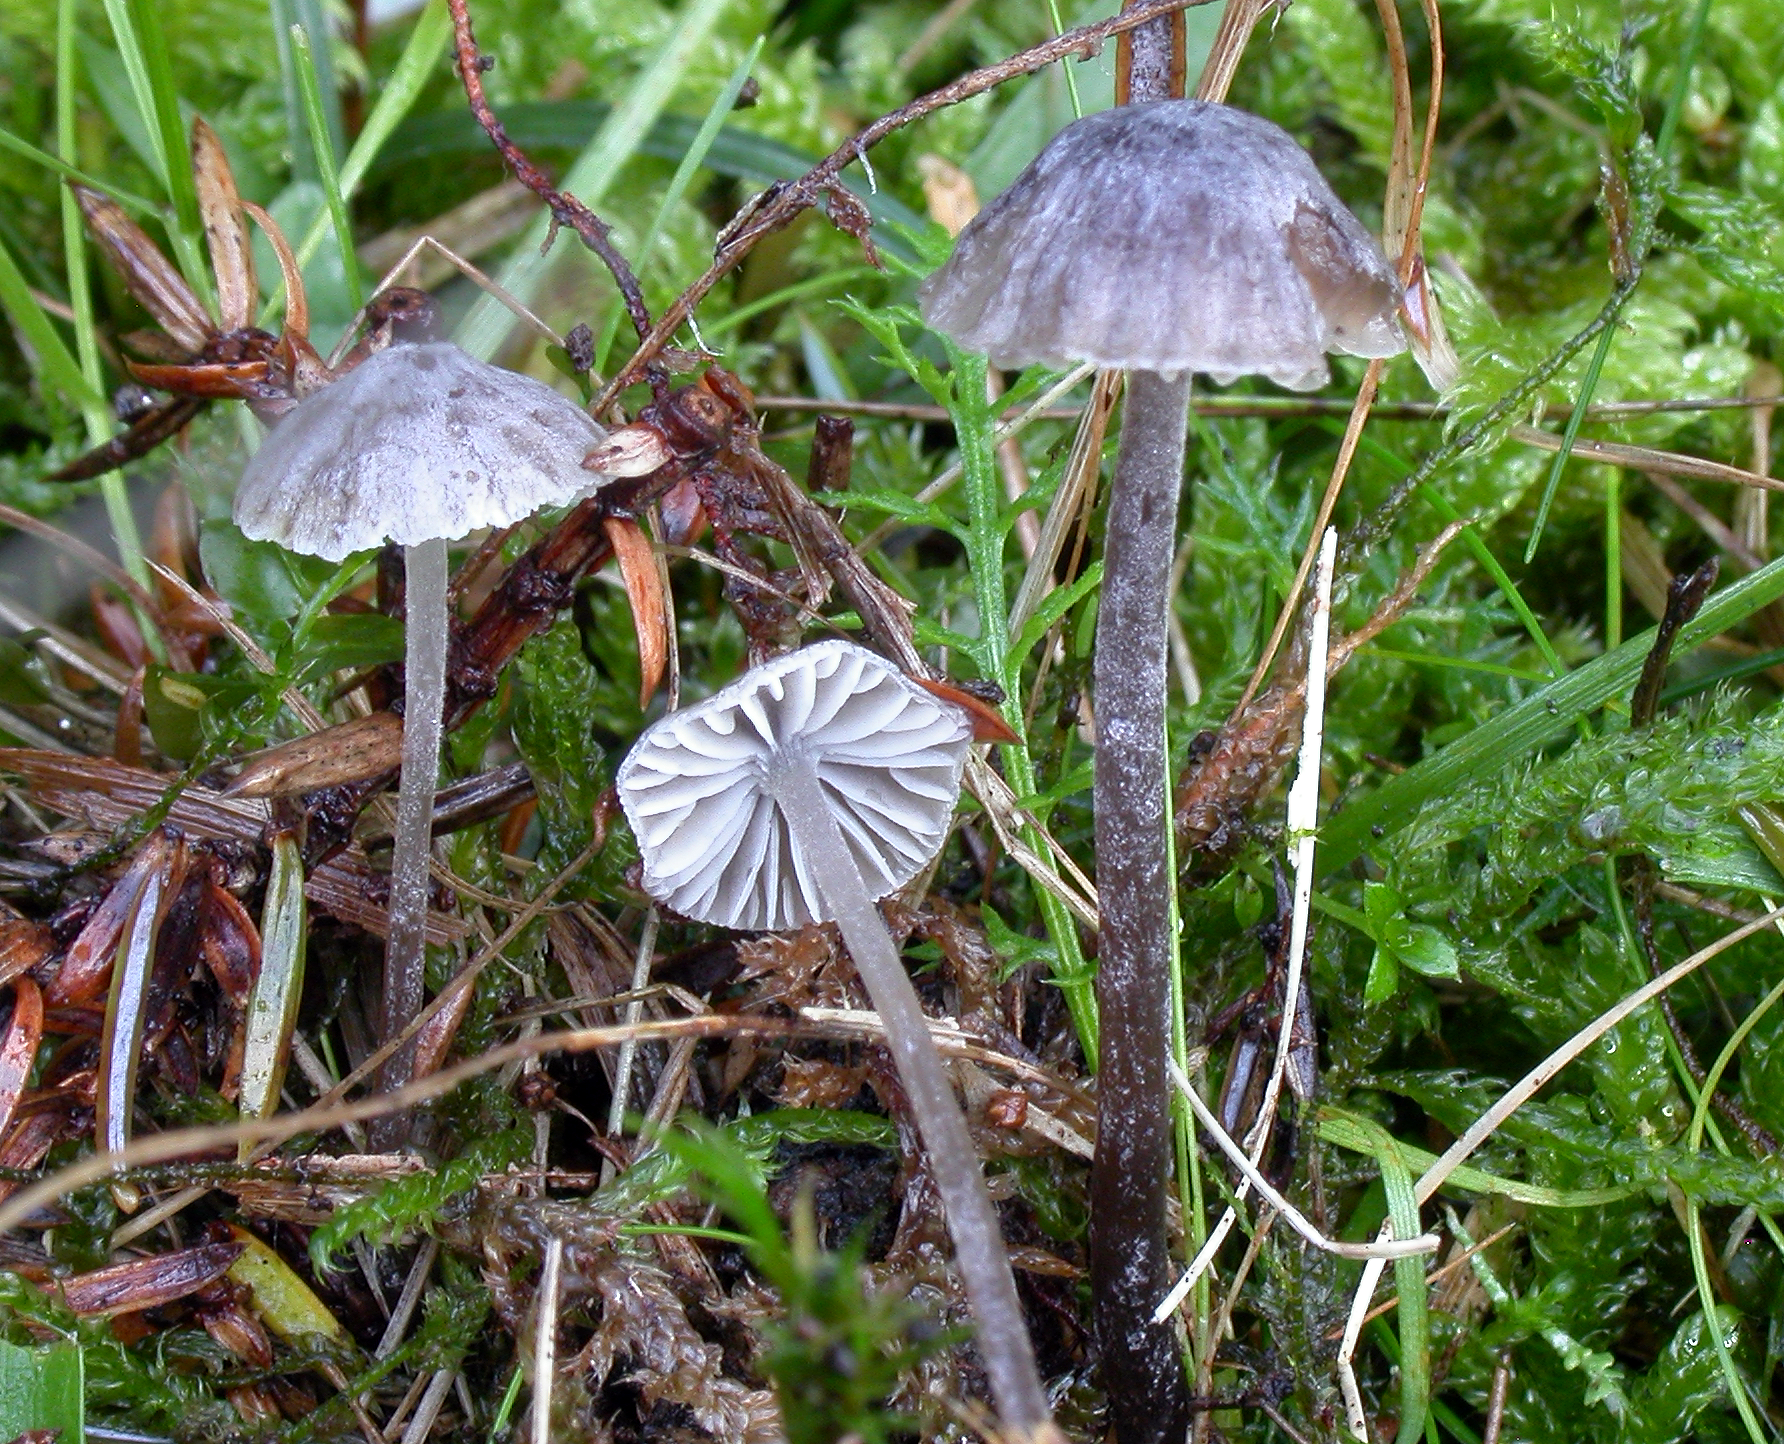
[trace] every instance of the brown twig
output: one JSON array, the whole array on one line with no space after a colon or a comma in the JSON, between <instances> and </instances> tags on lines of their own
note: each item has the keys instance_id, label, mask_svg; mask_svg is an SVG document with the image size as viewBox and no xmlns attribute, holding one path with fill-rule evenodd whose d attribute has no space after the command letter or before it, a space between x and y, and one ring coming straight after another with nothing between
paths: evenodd
<instances>
[{"instance_id":1,"label":"brown twig","mask_svg":"<svg viewBox=\"0 0 1784 1444\"><path fill-rule=\"evenodd\" d=\"M975 70L876 119L797 180L769 188L733 220L722 235L713 262L663 313L627 364L598 397L592 411L599 415L620 390L639 378L718 281L739 264L758 239L789 224L797 215L829 198L834 203L844 191L839 178L843 171L888 135L928 115L1067 58L1096 54L1104 41L1156 19L1211 0L1144 0L1113 18L1077 28L992 65ZM450 0L456 17L465 0Z\"/></svg>"},{"instance_id":2,"label":"brown twig","mask_svg":"<svg viewBox=\"0 0 1784 1444\"><path fill-rule=\"evenodd\" d=\"M1496 1363L1491 1384L1486 1421L1482 1436L1482 1444L1499 1444L1509 1391L1511 1369L1508 1355L1502 1355Z\"/></svg>"},{"instance_id":3,"label":"brown twig","mask_svg":"<svg viewBox=\"0 0 1784 1444\"><path fill-rule=\"evenodd\" d=\"M455 65L474 116L517 179L546 204L555 226L569 226L608 268L621 294L630 321L641 339L651 334L651 319L638 281L626 259L611 242L611 228L577 198L556 189L543 171L513 142L486 99L481 75L495 62L478 51L466 0L448 0L454 28ZM666 377L653 373L653 384L666 385Z\"/></svg>"}]
</instances>

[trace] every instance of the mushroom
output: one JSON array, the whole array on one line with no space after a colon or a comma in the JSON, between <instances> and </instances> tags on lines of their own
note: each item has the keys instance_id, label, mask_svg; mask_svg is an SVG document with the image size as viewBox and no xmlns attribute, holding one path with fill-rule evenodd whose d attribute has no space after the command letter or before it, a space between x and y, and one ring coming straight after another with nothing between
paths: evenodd
<instances>
[{"instance_id":1,"label":"mushroom","mask_svg":"<svg viewBox=\"0 0 1784 1444\"><path fill-rule=\"evenodd\" d=\"M665 906L693 920L745 930L787 930L822 920L835 923L877 1010L926 1148L947 1216L994 1398L1006 1425L1036 1438L1050 1420L997 1220L984 1186L977 1155L914 989L875 902L910 882L938 852L946 839L973 730L970 714L924 689L880 656L839 638L817 643L760 665L707 700L668 715L646 730L618 770L616 790L642 853L644 889Z\"/></svg>"},{"instance_id":2,"label":"mushroom","mask_svg":"<svg viewBox=\"0 0 1784 1444\"><path fill-rule=\"evenodd\" d=\"M508 526L544 507L567 504L605 483L581 467L583 456L605 434L579 407L536 380L483 363L450 343L393 344L301 402L279 424L249 463L236 494L233 518L245 536L334 562L390 541L404 547L405 589L404 725L381 1026L384 1040L398 1036L420 1010L424 991L424 940L433 800L438 777L448 637L447 543L480 528ZM407 1082L413 1050L404 1050L387 1066L386 1086Z\"/></svg>"},{"instance_id":3,"label":"mushroom","mask_svg":"<svg viewBox=\"0 0 1784 1444\"><path fill-rule=\"evenodd\" d=\"M1180 1396L1178 1348L1169 1327L1151 1323L1150 1310L1168 1288L1167 1183L1170 1172L1170 917L1165 710L1168 605L1191 376L1199 370L1222 384L1255 373L1297 390L1328 380L1328 351L1382 358L1405 349L1395 318L1401 286L1375 241L1338 199L1293 137L1265 119L1213 102L1168 99L1095 113L1069 126L961 234L951 259L924 284L920 300L927 323L1005 367L1083 362L1127 370L1127 402L1109 507L1093 676L1098 728L1093 791L1099 899L1100 1124L1092 1178L1090 1258L1093 1317L1115 1395L1136 1400ZM1124 1443L1182 1429L1142 1419L1120 1430Z\"/></svg>"}]
</instances>

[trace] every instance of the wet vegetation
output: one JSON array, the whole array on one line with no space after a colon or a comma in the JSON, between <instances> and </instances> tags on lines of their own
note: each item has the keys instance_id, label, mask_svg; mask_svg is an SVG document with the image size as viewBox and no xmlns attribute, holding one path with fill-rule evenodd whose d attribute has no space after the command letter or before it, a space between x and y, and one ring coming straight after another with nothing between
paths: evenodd
<instances>
[{"instance_id":1,"label":"wet vegetation","mask_svg":"<svg viewBox=\"0 0 1784 1444\"><path fill-rule=\"evenodd\" d=\"M1158 1299L1094 1299L1087 1271L1099 1056L1092 662L1120 386L1088 371L999 373L921 324L916 293L967 219L1078 113L1112 104L1125 48L1104 25L1063 59L1031 48L1114 13L1009 0L520 0L378 20L310 0L9 0L0 11L0 1155L0 1436L221 1440L878 1440L999 1438L942 1207L884 1031L833 928L731 933L656 908L612 784L645 725L805 640L848 634L944 692L980 738L940 857L882 909L927 1012L982 1160L1058 1429L1102 1440L1113 1419L1092 1317L1146 1318ZM1298 0L1286 10L1233 0L1183 10L1186 75L1290 130L1402 269L1414 355L1335 362L1322 392L1196 384L1177 544L1168 682L1177 932L1172 1083L1171 1267L1208 1256L1175 1311L1194 1440L1766 1441L1784 1424L1784 952L1784 565L1769 504L1784 302L1784 11L1772 0ZM403 566L395 547L328 562L247 539L231 520L233 490L267 425L369 352L421 325L594 408L611 483L587 500L451 544L451 627L422 1012L412 1025L380 998L404 695ZM1322 751L1303 748L1321 509L1338 477ZM1303 767L1318 843L1286 799Z\"/></svg>"}]
</instances>

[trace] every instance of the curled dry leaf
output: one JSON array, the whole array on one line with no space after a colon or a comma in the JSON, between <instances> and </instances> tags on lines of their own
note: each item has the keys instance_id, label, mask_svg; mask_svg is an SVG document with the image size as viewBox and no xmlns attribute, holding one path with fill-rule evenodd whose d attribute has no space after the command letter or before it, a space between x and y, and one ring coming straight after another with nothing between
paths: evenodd
<instances>
[{"instance_id":1,"label":"curled dry leaf","mask_svg":"<svg viewBox=\"0 0 1784 1444\"><path fill-rule=\"evenodd\" d=\"M660 686L667 665L670 613L655 552L641 528L630 518L611 516L603 520L603 528L620 569L634 621L640 660L640 706L644 708Z\"/></svg>"},{"instance_id":2,"label":"curled dry leaf","mask_svg":"<svg viewBox=\"0 0 1784 1444\"><path fill-rule=\"evenodd\" d=\"M231 167L218 136L202 118L194 118L191 137L195 187L217 286L220 316L224 330L244 329L252 324L260 296L250 241L241 213L241 202Z\"/></svg>"},{"instance_id":3,"label":"curled dry leaf","mask_svg":"<svg viewBox=\"0 0 1784 1444\"><path fill-rule=\"evenodd\" d=\"M641 477L656 471L674 458L674 453L668 441L656 427L643 424L633 424L614 431L585 457L582 464L585 469L615 478Z\"/></svg>"},{"instance_id":4,"label":"curled dry leaf","mask_svg":"<svg viewBox=\"0 0 1784 1444\"><path fill-rule=\"evenodd\" d=\"M244 1252L243 1244L229 1242L205 1244L169 1253L139 1258L64 1279L61 1287L68 1306L78 1315L103 1317L160 1307L185 1297L223 1277Z\"/></svg>"},{"instance_id":5,"label":"curled dry leaf","mask_svg":"<svg viewBox=\"0 0 1784 1444\"><path fill-rule=\"evenodd\" d=\"M184 278L147 235L118 204L98 192L76 184L70 187L93 235L132 296L150 313L177 345L193 356L203 351L215 331L211 318Z\"/></svg>"},{"instance_id":6,"label":"curled dry leaf","mask_svg":"<svg viewBox=\"0 0 1784 1444\"><path fill-rule=\"evenodd\" d=\"M381 711L287 741L250 756L224 792L225 796L256 798L295 795L379 777L397 769L401 760L402 721L392 712Z\"/></svg>"},{"instance_id":7,"label":"curled dry leaf","mask_svg":"<svg viewBox=\"0 0 1784 1444\"><path fill-rule=\"evenodd\" d=\"M14 981L12 1014L4 1034L0 1036L0 1138L10 1127L26 1082L30 1075L43 1034L44 1015L42 995L35 982L25 975Z\"/></svg>"},{"instance_id":8,"label":"curled dry leaf","mask_svg":"<svg viewBox=\"0 0 1784 1444\"><path fill-rule=\"evenodd\" d=\"M88 1002L98 997L110 978L113 962L127 919L134 914L147 890L165 888L177 846L164 829L150 834L71 943L57 973L45 991L46 1001L52 1005Z\"/></svg>"},{"instance_id":9,"label":"curled dry leaf","mask_svg":"<svg viewBox=\"0 0 1784 1444\"><path fill-rule=\"evenodd\" d=\"M53 956L55 949L54 937L47 927L33 920L21 917L0 916L0 983L8 982L26 972L34 970Z\"/></svg>"},{"instance_id":10,"label":"curled dry leaf","mask_svg":"<svg viewBox=\"0 0 1784 1444\"><path fill-rule=\"evenodd\" d=\"M129 1142L150 1000L150 984L155 970L157 942L162 922L184 881L189 858L185 840L162 833L166 850L155 849L161 863L141 876L141 886L133 891L117 937L115 952L109 963L110 982L101 1041L95 1125L99 1147L108 1152L120 1152ZM127 1195L119 1188L120 1202Z\"/></svg>"}]
</instances>

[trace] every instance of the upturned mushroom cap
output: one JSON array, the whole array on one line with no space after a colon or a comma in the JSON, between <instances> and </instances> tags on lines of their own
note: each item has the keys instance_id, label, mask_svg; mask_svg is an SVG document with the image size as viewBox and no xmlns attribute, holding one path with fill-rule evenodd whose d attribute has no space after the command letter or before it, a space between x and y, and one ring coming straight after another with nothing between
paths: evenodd
<instances>
[{"instance_id":1,"label":"upturned mushroom cap","mask_svg":"<svg viewBox=\"0 0 1784 1444\"><path fill-rule=\"evenodd\" d=\"M1299 143L1274 123L1223 104L1182 100L1124 106L1086 116L1060 132L1029 167L961 233L951 259L923 285L920 302L928 323L1004 367L1089 361L1103 368L1204 373L1220 384L1258 373L1292 389L1313 389L1329 379L1328 351L1381 358L1405 349L1395 318L1401 288L1378 244L1329 187Z\"/></svg>"},{"instance_id":2,"label":"upturned mushroom cap","mask_svg":"<svg viewBox=\"0 0 1784 1444\"><path fill-rule=\"evenodd\" d=\"M958 795L960 774L972 733L965 713L931 695L878 655L843 640L826 640L765 663L705 701L667 716L648 728L618 770L617 791L643 856L645 890L672 910L691 919L743 930L785 930L827 918L791 830L776 801L776 780L791 767L813 767L871 898L888 896L916 876L943 844Z\"/></svg>"},{"instance_id":3,"label":"upturned mushroom cap","mask_svg":"<svg viewBox=\"0 0 1784 1444\"><path fill-rule=\"evenodd\" d=\"M582 469L582 456L604 437L604 431L576 405L536 380L476 360L451 343L394 344L308 398L283 418L248 465L235 497L234 520L246 536L333 561L381 544L456 539L482 527L507 526L546 506L563 505L598 488L606 479Z\"/></svg>"}]
</instances>

